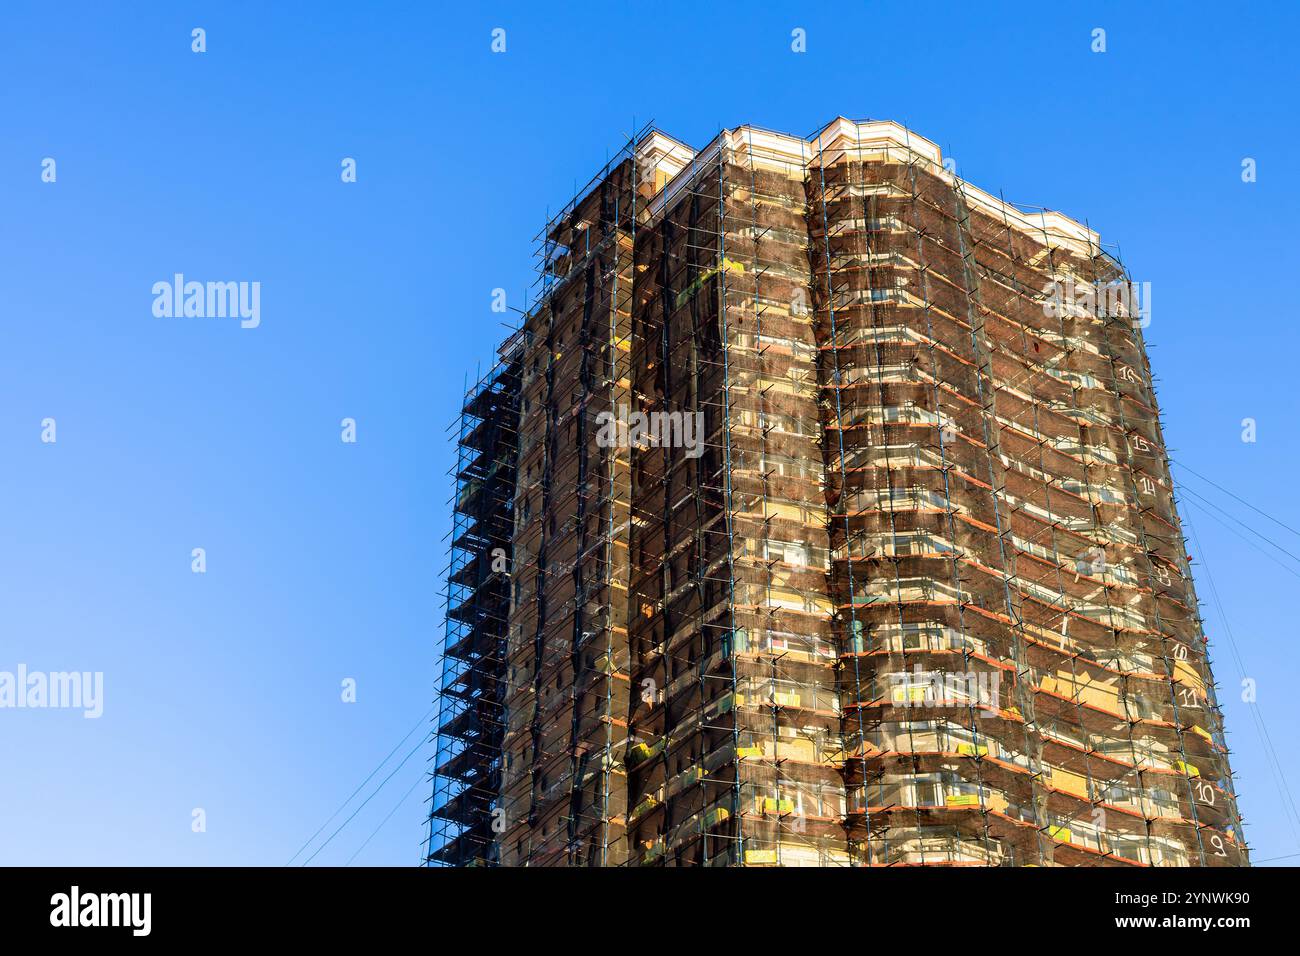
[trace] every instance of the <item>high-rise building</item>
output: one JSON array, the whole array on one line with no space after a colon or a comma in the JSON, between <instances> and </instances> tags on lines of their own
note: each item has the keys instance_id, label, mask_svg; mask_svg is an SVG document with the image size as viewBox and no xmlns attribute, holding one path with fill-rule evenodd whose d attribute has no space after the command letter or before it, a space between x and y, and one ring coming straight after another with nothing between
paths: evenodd
<instances>
[{"instance_id":1,"label":"high-rise building","mask_svg":"<svg viewBox=\"0 0 1300 956\"><path fill-rule=\"evenodd\" d=\"M1058 213L1013 206L958 179L932 143L894 123L838 119L808 140L752 127L725 130L699 152L656 131L642 131L541 231L538 299L463 406L428 862L465 865L1246 865L1247 854L1141 331L1150 301L1092 230Z\"/></svg>"}]
</instances>

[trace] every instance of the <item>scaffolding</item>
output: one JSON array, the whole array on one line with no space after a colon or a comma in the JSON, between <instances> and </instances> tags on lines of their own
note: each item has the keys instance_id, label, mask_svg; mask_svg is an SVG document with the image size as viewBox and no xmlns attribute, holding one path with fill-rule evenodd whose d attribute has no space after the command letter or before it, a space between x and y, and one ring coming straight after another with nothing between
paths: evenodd
<instances>
[{"instance_id":1,"label":"scaffolding","mask_svg":"<svg viewBox=\"0 0 1300 956\"><path fill-rule=\"evenodd\" d=\"M516 495L515 554L508 648L507 730L504 741L502 862L508 865L622 865L626 860L626 787L621 756L626 747L629 686L626 615L630 524L629 449L600 439L602 429L629 407L632 261L641 199L655 184L641 182L637 151L638 134L549 222L538 237L538 301L523 322L522 419Z\"/></svg>"},{"instance_id":2,"label":"scaffolding","mask_svg":"<svg viewBox=\"0 0 1300 956\"><path fill-rule=\"evenodd\" d=\"M500 766L504 728L506 636L510 602L509 569L512 547L519 390L519 341L513 338L503 345L495 367L468 390L455 427L457 457L454 469L453 524L444 608L445 634L442 649L433 763L433 793L425 858L426 865L462 866L494 864L498 858Z\"/></svg>"},{"instance_id":3,"label":"scaffolding","mask_svg":"<svg viewBox=\"0 0 1300 956\"><path fill-rule=\"evenodd\" d=\"M1095 295L1084 308L1055 294L1064 281L1095 290L1129 286L1125 268L1088 227L1046 210L1024 210L974 188L945 169L936 146L896 124L838 119L807 139L748 126L723 131L698 153L653 128L642 129L539 234L539 298L513 342L518 433L509 520L510 587L493 589L497 737L479 754L500 784L487 809L499 822L474 860L509 865L1033 865L1247 865L1248 859L1142 337L1134 315ZM462 748L444 763L459 776L475 758ZM465 683L458 656L443 688Z\"/></svg>"}]
</instances>

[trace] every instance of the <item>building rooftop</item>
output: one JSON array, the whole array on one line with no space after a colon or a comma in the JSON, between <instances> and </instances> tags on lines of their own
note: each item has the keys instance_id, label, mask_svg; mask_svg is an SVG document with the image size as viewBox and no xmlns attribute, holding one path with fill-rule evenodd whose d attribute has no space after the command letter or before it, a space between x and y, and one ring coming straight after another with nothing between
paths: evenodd
<instances>
[{"instance_id":1,"label":"building rooftop","mask_svg":"<svg viewBox=\"0 0 1300 956\"><path fill-rule=\"evenodd\" d=\"M961 183L964 195L970 203L1007 222L1011 227L1040 239L1047 235L1056 244L1088 256L1100 252L1100 234L1057 211L1030 208L1009 203L963 180L945 166L939 145L894 121L852 120L840 115L807 138L747 125L721 131L709 144L699 151L657 129L650 129L636 144L638 165L653 172L655 194L650 205L651 220L661 213L690 178L689 169L710 160L724 146L731 148L745 147L758 161L785 166L807 166L820 156L854 150L873 153L902 151L930 166L932 172L950 182ZM647 172L642 181L650 182L651 174Z\"/></svg>"}]
</instances>

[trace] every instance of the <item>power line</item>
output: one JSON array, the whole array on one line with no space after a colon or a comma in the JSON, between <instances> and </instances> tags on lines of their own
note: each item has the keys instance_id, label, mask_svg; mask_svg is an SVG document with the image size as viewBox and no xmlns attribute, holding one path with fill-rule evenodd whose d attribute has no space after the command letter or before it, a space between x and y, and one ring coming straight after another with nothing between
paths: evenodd
<instances>
[{"instance_id":1,"label":"power line","mask_svg":"<svg viewBox=\"0 0 1300 956\"><path fill-rule=\"evenodd\" d=\"M285 866L290 865L352 800L392 757L415 731L420 728L436 709L436 704L426 712L389 753L334 812L287 862Z\"/></svg>"},{"instance_id":2,"label":"power line","mask_svg":"<svg viewBox=\"0 0 1300 956\"><path fill-rule=\"evenodd\" d=\"M1300 532L1264 511L1249 503L1249 502L1198 473L1180 461L1175 463L1181 469L1206 482L1266 518L1288 531L1300 537Z\"/></svg>"},{"instance_id":3,"label":"power line","mask_svg":"<svg viewBox=\"0 0 1300 956\"><path fill-rule=\"evenodd\" d=\"M1280 860L1289 859L1296 857L1300 857L1300 852L1296 853L1288 854L1280 856L1272 857L1254 861L1255 864L1271 862Z\"/></svg>"},{"instance_id":4,"label":"power line","mask_svg":"<svg viewBox=\"0 0 1300 956\"><path fill-rule=\"evenodd\" d=\"M1185 503L1191 508L1195 508L1215 522L1243 541L1249 546L1289 573L1300 578L1300 573L1288 566L1250 540L1200 505L1194 505L1189 501Z\"/></svg>"},{"instance_id":5,"label":"power line","mask_svg":"<svg viewBox=\"0 0 1300 956\"><path fill-rule=\"evenodd\" d=\"M1265 749L1266 761L1269 765L1281 798L1284 810L1290 809L1290 816L1286 819L1293 835L1300 844L1300 838L1297 834L1295 824L1297 813L1284 770L1277 756L1260 709L1257 705L1248 707ZM1242 677L1246 678L1246 668L1222 602L1204 550L1201 545L1194 524L1187 522L1201 560L1214 602L1224 626L1226 636Z\"/></svg>"},{"instance_id":6,"label":"power line","mask_svg":"<svg viewBox=\"0 0 1300 956\"><path fill-rule=\"evenodd\" d=\"M423 771L416 779L411 786L361 845L352 855L343 866L347 867L358 856L385 825L398 809L402 807L406 801L419 785L427 779Z\"/></svg>"},{"instance_id":7,"label":"power line","mask_svg":"<svg viewBox=\"0 0 1300 956\"><path fill-rule=\"evenodd\" d=\"M425 742L422 738L384 780L378 786L352 813L304 862L302 866L308 865L357 815L383 788L414 754L424 746Z\"/></svg>"},{"instance_id":8,"label":"power line","mask_svg":"<svg viewBox=\"0 0 1300 956\"><path fill-rule=\"evenodd\" d=\"M1229 512L1192 489L1183 486L1183 491L1194 496L1201 502L1210 506L1245 529L1292 559L1300 562L1300 556L1284 548L1266 536L1256 530Z\"/></svg>"}]
</instances>

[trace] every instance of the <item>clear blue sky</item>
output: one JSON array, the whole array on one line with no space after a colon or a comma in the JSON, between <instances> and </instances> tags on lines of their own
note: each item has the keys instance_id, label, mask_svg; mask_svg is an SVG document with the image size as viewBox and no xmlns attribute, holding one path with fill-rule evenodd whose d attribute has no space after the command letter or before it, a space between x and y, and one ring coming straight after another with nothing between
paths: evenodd
<instances>
[{"instance_id":1,"label":"clear blue sky","mask_svg":"<svg viewBox=\"0 0 1300 956\"><path fill-rule=\"evenodd\" d=\"M801 4L611 3L463 9L431 4L7 3L0 19L0 669L103 671L105 714L0 709L0 863L281 864L290 858L431 706L453 450L445 438L466 378L502 334L490 295L500 286L522 307L537 227L644 121L699 147L721 127L747 123L807 134L836 115L896 119L937 142L976 186L1088 220L1153 290L1152 357L1175 460L1299 530L1296 495L1294 228L1300 216L1293 38L1300 24L1291 5L1129 4L843 4L830 13ZM1244 815L1257 861L1300 852L1292 801L1255 719L1261 718L1286 781L1300 782L1295 595L1300 564L1233 522L1235 518L1297 555L1300 538L1182 470L1178 476L1233 517L1184 495ZM312 862L345 863L374 832L355 864L412 865L420 858L427 747L417 751ZM261 282L261 327L241 330L235 320L154 318L151 286L180 272L193 279ZM312 846L313 851L409 752L408 742ZM1242 675L1257 680L1258 703L1240 701ZM342 158L356 158L358 183L340 182ZM1258 160L1258 182L1241 182L1242 158ZM207 549L207 574L190 572L194 547ZM340 441L342 418L357 420L357 443ZM207 53L191 52L192 28L207 30ZM490 52L492 28L506 29L507 52ZM790 51L792 29L806 29L807 53ZM357 680L357 703L340 701L343 679ZM1107 52L1091 53L1093 28L1106 29ZM57 443L41 442L43 419L57 420ZM56 159L57 182L41 182L43 158ZM191 832L192 809L206 810L207 832ZM1257 420L1258 441L1240 440L1245 417Z\"/></svg>"}]
</instances>

